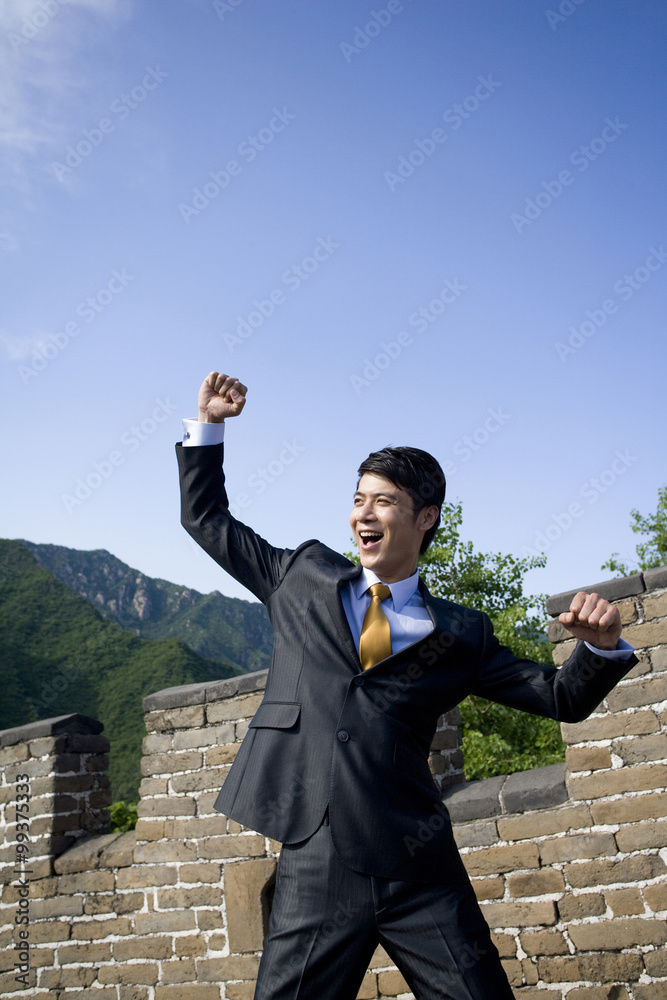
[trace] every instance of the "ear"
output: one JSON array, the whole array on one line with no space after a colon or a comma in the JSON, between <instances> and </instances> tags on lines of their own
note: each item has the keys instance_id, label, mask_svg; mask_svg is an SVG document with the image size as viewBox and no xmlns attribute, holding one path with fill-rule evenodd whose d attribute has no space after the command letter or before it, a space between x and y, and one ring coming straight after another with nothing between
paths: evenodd
<instances>
[{"instance_id":1,"label":"ear","mask_svg":"<svg viewBox=\"0 0 667 1000\"><path fill-rule=\"evenodd\" d=\"M435 525L440 511L437 505L431 505L424 508L419 512L418 525L421 530L427 531Z\"/></svg>"}]
</instances>

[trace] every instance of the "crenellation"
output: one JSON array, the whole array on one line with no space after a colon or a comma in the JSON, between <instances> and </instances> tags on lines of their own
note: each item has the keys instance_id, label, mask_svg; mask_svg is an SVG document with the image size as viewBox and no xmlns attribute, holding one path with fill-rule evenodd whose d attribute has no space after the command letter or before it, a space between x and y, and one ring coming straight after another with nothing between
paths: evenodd
<instances>
[{"instance_id":1,"label":"crenellation","mask_svg":"<svg viewBox=\"0 0 667 1000\"><path fill-rule=\"evenodd\" d=\"M72 714L0 732L0 800L5 870L0 903L0 945L11 946L19 890L10 867L15 858L14 774L30 774L32 801L30 912L31 995L47 998L55 991L77 991L80 1000L252 1000L279 844L215 812L213 805L265 690L266 670L255 674L160 691L145 698L146 730L137 829L129 834L108 834L108 740L97 721ZM566 764L470 784L464 781L458 710L440 718L428 760L453 817L455 838L518 1000L655 1000L667 996L667 866L665 851L667 836L667 567L609 583L611 598L618 603L629 639L639 645L640 661L587 721L561 727L567 747ZM407 985L382 947L377 949L361 987L359 1000L407 994ZM573 644L559 625L552 625L555 663L562 663ZM554 615L568 596L557 595L548 602ZM3 973L3 991L16 993L9 972Z\"/></svg>"}]
</instances>

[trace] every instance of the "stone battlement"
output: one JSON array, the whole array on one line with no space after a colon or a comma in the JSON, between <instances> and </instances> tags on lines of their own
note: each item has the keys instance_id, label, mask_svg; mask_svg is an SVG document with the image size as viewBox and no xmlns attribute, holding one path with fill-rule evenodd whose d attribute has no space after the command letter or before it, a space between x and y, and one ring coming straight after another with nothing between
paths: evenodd
<instances>
[{"instance_id":1,"label":"stone battlement","mask_svg":"<svg viewBox=\"0 0 667 1000\"><path fill-rule=\"evenodd\" d=\"M0 822L3 834L0 921L3 996L28 988L34 998L67 991L87 1000L251 1000L270 907L279 844L216 813L212 805L263 695L266 671L225 680L168 689L145 698L146 728L137 830L123 835L106 833L108 743L97 721L74 714L0 732ZM638 647L639 662L586 722L562 726L567 763L473 783L463 781L457 711L441 719L429 760L451 814L459 847L518 999L533 1000L663 1000L667 995L667 658L667 567L589 587L619 604L628 639ZM406 995L409 989L383 949L376 950L359 995L363 1000ZM573 642L555 621L550 627L555 663L563 663ZM555 616L569 603L570 593L549 598L548 611ZM22 822L29 822L29 841L23 835ZM28 969L20 982L22 960Z\"/></svg>"}]
</instances>

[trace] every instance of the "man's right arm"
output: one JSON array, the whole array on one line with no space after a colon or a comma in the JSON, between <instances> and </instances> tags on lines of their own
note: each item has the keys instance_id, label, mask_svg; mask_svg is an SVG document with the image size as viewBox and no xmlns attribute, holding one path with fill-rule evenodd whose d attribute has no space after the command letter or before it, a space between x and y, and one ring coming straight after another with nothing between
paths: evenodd
<instances>
[{"instance_id":1,"label":"man's right arm","mask_svg":"<svg viewBox=\"0 0 667 1000\"><path fill-rule=\"evenodd\" d=\"M248 388L234 377L212 370L203 382L198 393L198 408L199 412L197 420L183 419L183 446L192 446L220 444L224 441L224 422L226 417L238 416L243 409Z\"/></svg>"},{"instance_id":2,"label":"man's right arm","mask_svg":"<svg viewBox=\"0 0 667 1000\"><path fill-rule=\"evenodd\" d=\"M184 421L185 430L183 443L176 446L181 482L181 523L198 544L220 565L264 603L280 582L291 555L291 550L275 548L230 514L222 466L224 451L224 418L239 415L245 404L246 388L238 380L217 372L210 372L199 391L199 421Z\"/></svg>"}]
</instances>

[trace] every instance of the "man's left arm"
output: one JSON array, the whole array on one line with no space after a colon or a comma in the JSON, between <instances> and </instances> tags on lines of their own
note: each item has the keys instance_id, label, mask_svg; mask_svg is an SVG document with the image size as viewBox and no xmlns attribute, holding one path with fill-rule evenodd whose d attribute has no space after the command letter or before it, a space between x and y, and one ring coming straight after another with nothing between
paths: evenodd
<instances>
[{"instance_id":1,"label":"man's left arm","mask_svg":"<svg viewBox=\"0 0 667 1000\"><path fill-rule=\"evenodd\" d=\"M581 590L576 594L571 603L569 611L561 613L558 620L571 634L589 644L597 652L617 652L622 629L619 609L596 593L589 594ZM625 647L631 649L626 642Z\"/></svg>"},{"instance_id":2,"label":"man's left arm","mask_svg":"<svg viewBox=\"0 0 667 1000\"><path fill-rule=\"evenodd\" d=\"M541 665L515 657L507 647L501 646L494 634L490 621L485 617L485 640L481 666L473 693L510 706L566 722L578 722L588 717L605 697L637 661L632 648L620 638L622 628L618 609L599 595L580 591L573 599L569 610L559 616L560 623L580 641L569 658L560 669Z\"/></svg>"}]
</instances>

